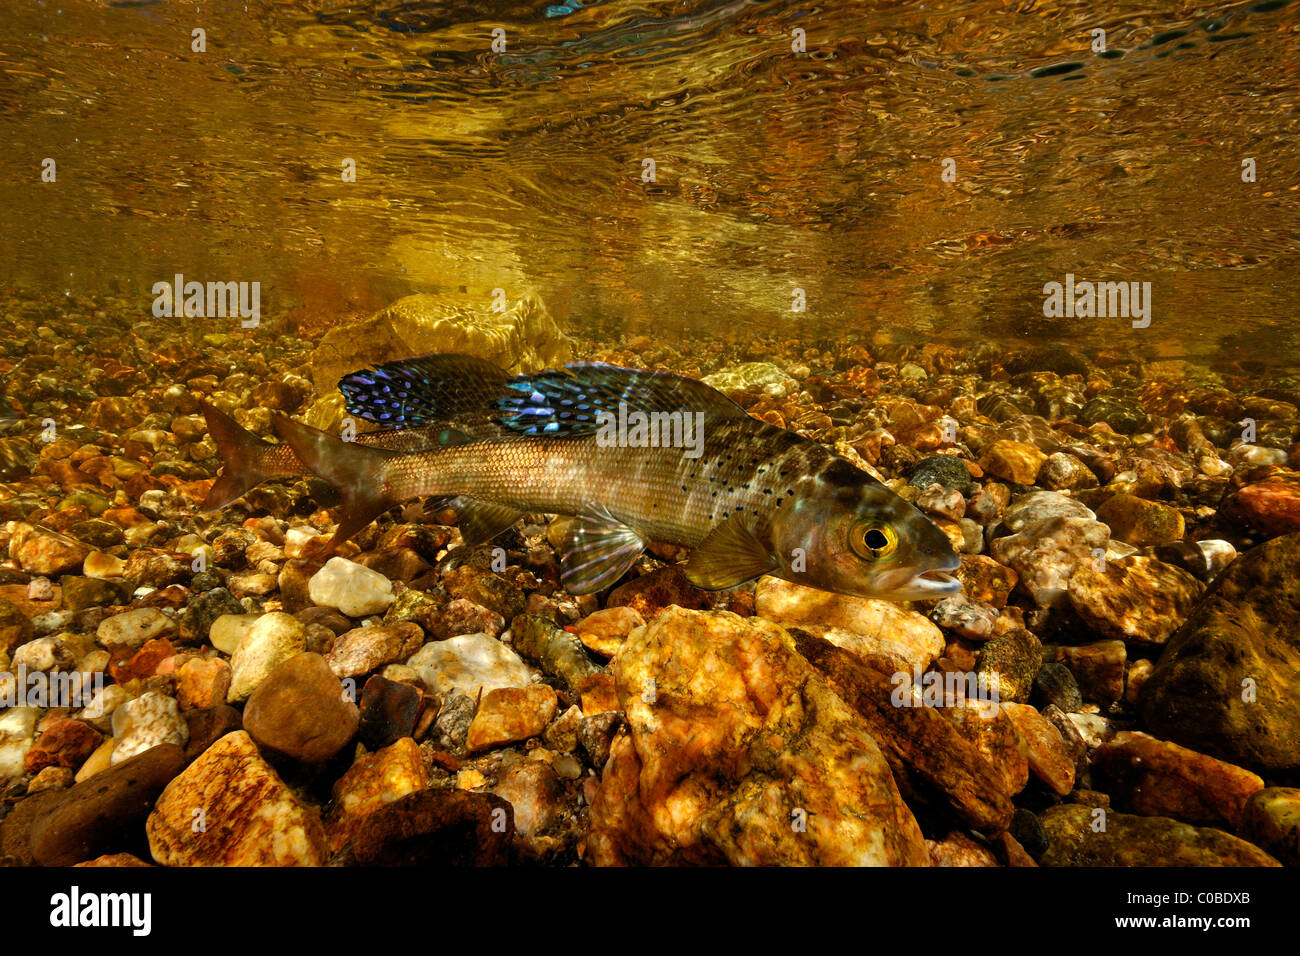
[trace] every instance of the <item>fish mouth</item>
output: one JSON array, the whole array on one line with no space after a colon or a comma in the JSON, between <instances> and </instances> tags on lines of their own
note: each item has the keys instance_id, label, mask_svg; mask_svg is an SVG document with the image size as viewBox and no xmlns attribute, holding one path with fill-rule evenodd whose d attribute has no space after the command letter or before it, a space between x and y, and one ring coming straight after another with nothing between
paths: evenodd
<instances>
[{"instance_id":1,"label":"fish mouth","mask_svg":"<svg viewBox=\"0 0 1300 956\"><path fill-rule=\"evenodd\" d=\"M930 570L916 575L910 580L903 590L927 597L934 597L959 593L962 589L962 584L957 578L943 570Z\"/></svg>"},{"instance_id":2,"label":"fish mouth","mask_svg":"<svg viewBox=\"0 0 1300 956\"><path fill-rule=\"evenodd\" d=\"M950 559L943 561L936 567L919 572L904 571L896 572L883 582L882 596L895 600L924 600L938 598L958 593L962 590L962 583L950 573L960 567L960 560L954 553Z\"/></svg>"}]
</instances>

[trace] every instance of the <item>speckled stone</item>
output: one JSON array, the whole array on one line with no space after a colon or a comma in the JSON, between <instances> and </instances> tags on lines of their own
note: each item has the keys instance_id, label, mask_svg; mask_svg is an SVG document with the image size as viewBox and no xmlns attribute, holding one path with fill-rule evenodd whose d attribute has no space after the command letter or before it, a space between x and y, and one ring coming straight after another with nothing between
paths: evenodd
<instances>
[{"instance_id":1,"label":"speckled stone","mask_svg":"<svg viewBox=\"0 0 1300 956\"><path fill-rule=\"evenodd\" d=\"M1075 804L1063 804L1047 809L1041 817L1048 844L1038 863L1043 866L1086 866L1109 867L1156 866L1186 867L1191 866L1279 866L1278 861L1253 845L1215 828L1199 828L1163 817L1147 817L1106 810L1104 829L1094 828L1095 812L1091 807Z\"/></svg>"},{"instance_id":2,"label":"speckled stone","mask_svg":"<svg viewBox=\"0 0 1300 956\"><path fill-rule=\"evenodd\" d=\"M424 633L419 625L408 621L394 624L355 628L339 636L325 657L331 670L340 678L357 677L378 669L387 664L406 661L424 644Z\"/></svg>"},{"instance_id":3,"label":"speckled stone","mask_svg":"<svg viewBox=\"0 0 1300 956\"><path fill-rule=\"evenodd\" d=\"M556 713L558 702L554 689L544 684L530 687L497 689L484 694L468 732L466 744L469 751L473 752L527 739L540 734Z\"/></svg>"},{"instance_id":4,"label":"speckled stone","mask_svg":"<svg viewBox=\"0 0 1300 956\"><path fill-rule=\"evenodd\" d=\"M364 824L367 817L376 810L406 795L429 786L429 771L419 747L411 737L403 737L383 749L359 758L335 784L333 789L334 805L325 822L332 852L337 852L353 837Z\"/></svg>"},{"instance_id":5,"label":"speckled stone","mask_svg":"<svg viewBox=\"0 0 1300 956\"><path fill-rule=\"evenodd\" d=\"M167 866L320 866L328 856L326 836L318 811L296 798L261 756L247 732L235 731L217 741L165 787L146 823L146 831L154 861Z\"/></svg>"},{"instance_id":6,"label":"speckled stone","mask_svg":"<svg viewBox=\"0 0 1300 956\"><path fill-rule=\"evenodd\" d=\"M1204 591L1204 585L1186 571L1155 559L1135 555L1127 559L1107 561L1104 570L1097 570L1090 564L1079 568L1071 577L1069 583L1069 601L1081 619L1102 635L1117 639L1148 644L1163 644L1182 623Z\"/></svg>"}]
</instances>

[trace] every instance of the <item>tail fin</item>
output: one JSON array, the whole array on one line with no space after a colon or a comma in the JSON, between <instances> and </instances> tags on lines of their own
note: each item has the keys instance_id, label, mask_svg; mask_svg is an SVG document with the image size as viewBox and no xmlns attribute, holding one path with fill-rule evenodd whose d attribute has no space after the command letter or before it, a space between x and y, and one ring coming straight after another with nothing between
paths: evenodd
<instances>
[{"instance_id":1,"label":"tail fin","mask_svg":"<svg viewBox=\"0 0 1300 956\"><path fill-rule=\"evenodd\" d=\"M290 445L309 471L333 485L342 497L342 514L337 531L327 546L326 553L331 553L341 544L397 502L389 500L386 492L383 470L384 463L398 453L344 441L327 433L295 421L278 413L273 420L275 429L282 439Z\"/></svg>"},{"instance_id":2,"label":"tail fin","mask_svg":"<svg viewBox=\"0 0 1300 956\"><path fill-rule=\"evenodd\" d=\"M265 450L276 447L241 426L231 417L207 402L202 402L201 407L207 423L209 433L214 440L223 464L222 471L200 506L205 511L220 509L242 496L258 484L276 475L267 473L264 469Z\"/></svg>"}]
</instances>

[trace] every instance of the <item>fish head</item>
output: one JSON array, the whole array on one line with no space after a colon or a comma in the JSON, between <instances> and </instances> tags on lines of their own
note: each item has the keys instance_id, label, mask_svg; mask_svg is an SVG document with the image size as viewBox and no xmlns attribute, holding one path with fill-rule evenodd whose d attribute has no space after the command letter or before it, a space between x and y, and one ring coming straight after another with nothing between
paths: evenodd
<instances>
[{"instance_id":1,"label":"fish head","mask_svg":"<svg viewBox=\"0 0 1300 956\"><path fill-rule=\"evenodd\" d=\"M899 601L933 599L960 592L962 584L949 573L961 566L947 536L923 513L844 459L837 459L805 482L790 506L779 513L773 524L773 544L780 567L778 575L796 583L850 595Z\"/></svg>"}]
</instances>

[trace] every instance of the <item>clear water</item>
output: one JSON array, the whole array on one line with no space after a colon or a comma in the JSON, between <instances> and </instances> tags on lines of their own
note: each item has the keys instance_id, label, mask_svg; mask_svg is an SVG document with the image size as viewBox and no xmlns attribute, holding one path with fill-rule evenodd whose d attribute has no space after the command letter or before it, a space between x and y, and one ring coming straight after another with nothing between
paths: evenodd
<instances>
[{"instance_id":1,"label":"clear water","mask_svg":"<svg viewBox=\"0 0 1300 956\"><path fill-rule=\"evenodd\" d=\"M173 277L261 283L263 315L309 334L415 291L537 292L566 326L604 336L635 333L896 342L1089 343L1255 372L1296 363L1294 304L1300 283L1300 5L1292 3L979 2L806 4L781 2L433 3L250 0L247 4L9 0L0 16L0 260L4 285L23 294L110 293L147 316L153 283ZM1151 283L1152 320L1045 318L1043 285L1066 278ZM57 182L41 183L42 160L56 160ZM1105 30L1106 55L1092 51L1093 29ZM206 31L206 52L191 51L193 29ZM791 52L795 28L805 31L806 53ZM504 29L505 52L493 52L493 28ZM1256 182L1242 182L1245 159L1254 159ZM355 160L356 182L343 182L344 160ZM804 289L807 311L793 311L794 289Z\"/></svg>"}]
</instances>

